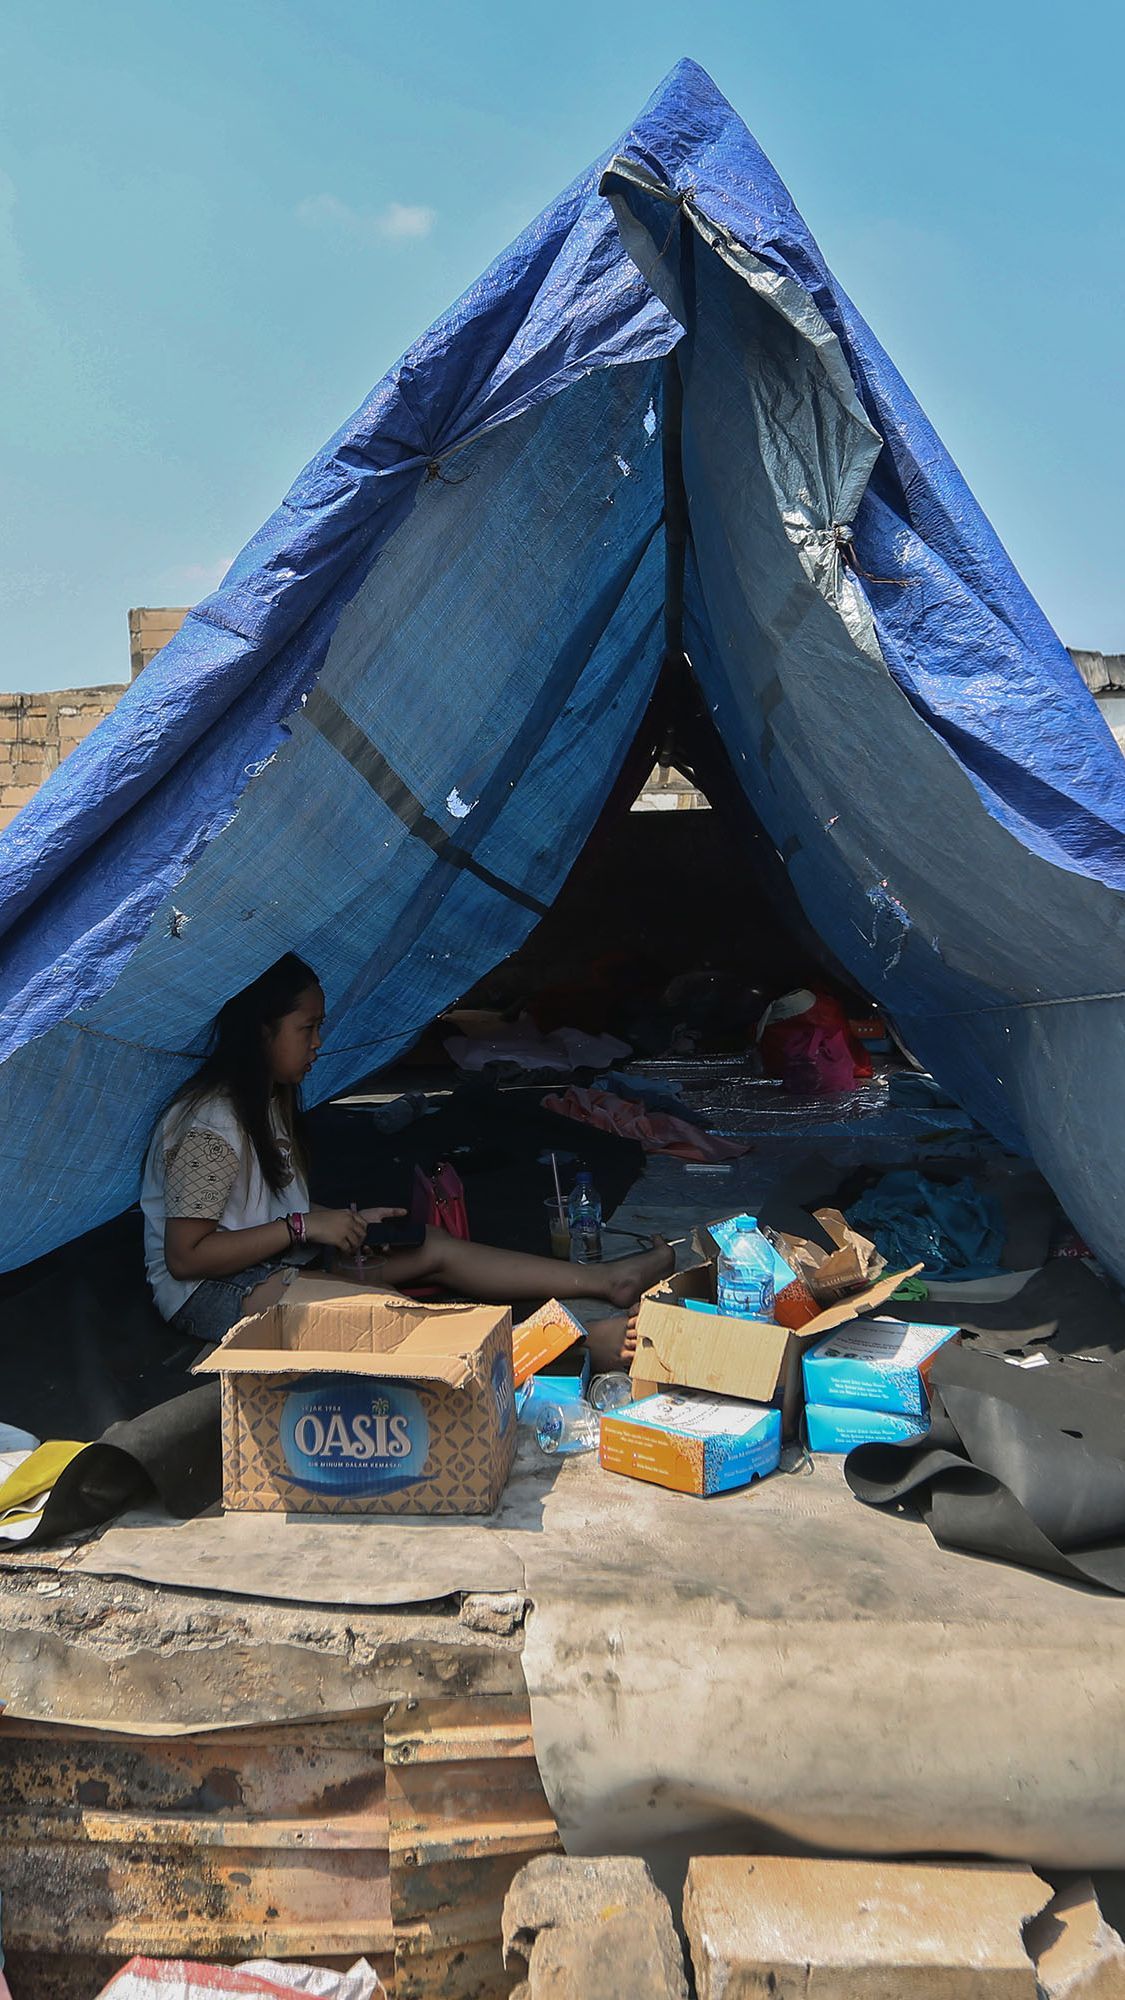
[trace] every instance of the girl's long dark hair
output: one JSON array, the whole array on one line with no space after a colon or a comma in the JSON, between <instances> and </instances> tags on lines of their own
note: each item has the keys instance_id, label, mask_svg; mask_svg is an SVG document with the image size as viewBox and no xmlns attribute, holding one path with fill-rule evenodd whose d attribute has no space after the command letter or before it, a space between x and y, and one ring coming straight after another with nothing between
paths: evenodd
<instances>
[{"instance_id":1,"label":"girl's long dark hair","mask_svg":"<svg viewBox=\"0 0 1125 2000\"><path fill-rule=\"evenodd\" d=\"M292 1149L292 1163L303 1172L306 1165L299 1127L299 1104L296 1090L276 1086L268 1058L267 1038L310 988L318 983L316 973L295 954L288 953L223 1005L215 1020L210 1050L199 1070L173 1097L172 1106L195 1102L215 1091L225 1092L258 1158L263 1177L273 1193L279 1194L291 1178L291 1166L273 1128L271 1110L276 1092Z\"/></svg>"}]
</instances>

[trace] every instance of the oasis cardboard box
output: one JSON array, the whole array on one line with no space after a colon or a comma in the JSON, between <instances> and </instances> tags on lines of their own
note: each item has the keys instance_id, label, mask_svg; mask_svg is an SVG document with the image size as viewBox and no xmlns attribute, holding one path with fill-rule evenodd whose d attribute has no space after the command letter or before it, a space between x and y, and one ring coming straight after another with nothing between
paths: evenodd
<instances>
[{"instance_id":1,"label":"oasis cardboard box","mask_svg":"<svg viewBox=\"0 0 1125 2000\"><path fill-rule=\"evenodd\" d=\"M802 1363L806 1403L861 1408L920 1416L928 1414L929 1402L926 1385L936 1353L946 1344L960 1338L960 1328L907 1323L875 1316L840 1328L806 1352Z\"/></svg>"},{"instance_id":2,"label":"oasis cardboard box","mask_svg":"<svg viewBox=\"0 0 1125 2000\"><path fill-rule=\"evenodd\" d=\"M604 1469L703 1497L735 1489L773 1472L778 1466L781 1448L781 1419L779 1411L732 1399L681 1391L653 1396L603 1414L600 1426L600 1463Z\"/></svg>"},{"instance_id":3,"label":"oasis cardboard box","mask_svg":"<svg viewBox=\"0 0 1125 2000\"><path fill-rule=\"evenodd\" d=\"M636 1352L632 1367L635 1400L648 1396L664 1385L691 1387L761 1403L779 1403L785 1439L795 1437L801 1406L801 1358L805 1350L838 1326L885 1305L906 1276L914 1275L923 1267L889 1274L820 1312L797 1332L775 1323L726 1316L715 1310L717 1263L710 1258L659 1282L644 1295L639 1308Z\"/></svg>"},{"instance_id":4,"label":"oasis cardboard box","mask_svg":"<svg viewBox=\"0 0 1125 2000\"><path fill-rule=\"evenodd\" d=\"M507 1309L427 1306L333 1278L299 1275L280 1302L262 1314L239 1322L195 1372L219 1374L222 1386L223 1504L231 1510L332 1514L480 1514L493 1510L507 1481L516 1447L511 1316Z\"/></svg>"}]
</instances>

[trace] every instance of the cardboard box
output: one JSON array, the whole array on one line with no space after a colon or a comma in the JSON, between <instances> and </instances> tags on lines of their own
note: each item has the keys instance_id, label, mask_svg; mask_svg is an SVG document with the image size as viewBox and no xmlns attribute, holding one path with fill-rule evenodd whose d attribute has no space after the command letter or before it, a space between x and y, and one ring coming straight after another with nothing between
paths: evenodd
<instances>
[{"instance_id":1,"label":"cardboard box","mask_svg":"<svg viewBox=\"0 0 1125 2000\"><path fill-rule=\"evenodd\" d=\"M918 1416L928 1413L927 1381L936 1355L945 1344L960 1339L960 1328L916 1325L876 1316L840 1328L805 1353L802 1365L806 1403L889 1411Z\"/></svg>"},{"instance_id":2,"label":"cardboard box","mask_svg":"<svg viewBox=\"0 0 1125 2000\"><path fill-rule=\"evenodd\" d=\"M925 1435L929 1428L929 1417L919 1417L883 1410L848 1408L837 1405L817 1405L809 1403L805 1412L808 1446L813 1453L845 1454L858 1445L869 1443L905 1443Z\"/></svg>"},{"instance_id":3,"label":"cardboard box","mask_svg":"<svg viewBox=\"0 0 1125 2000\"><path fill-rule=\"evenodd\" d=\"M585 1339L585 1327L559 1302L551 1299L540 1309L516 1325L513 1331L513 1369L514 1381L517 1388L563 1354L576 1343Z\"/></svg>"},{"instance_id":4,"label":"cardboard box","mask_svg":"<svg viewBox=\"0 0 1125 2000\"><path fill-rule=\"evenodd\" d=\"M781 1407L783 1437L795 1437L802 1398L800 1361L805 1350L838 1326L887 1303L904 1278L916 1274L922 1267L887 1275L839 1303L823 1309L799 1331L777 1324L685 1309L685 1302L698 1301L714 1307L716 1296L716 1264L709 1259L663 1280L643 1296L638 1316L637 1349L632 1368L635 1399L647 1397L666 1385L689 1387Z\"/></svg>"},{"instance_id":5,"label":"cardboard box","mask_svg":"<svg viewBox=\"0 0 1125 2000\"><path fill-rule=\"evenodd\" d=\"M600 1430L600 1463L604 1469L703 1497L741 1487L774 1471L780 1461L781 1423L779 1411L740 1401L679 1391L654 1396L602 1415Z\"/></svg>"},{"instance_id":6,"label":"cardboard box","mask_svg":"<svg viewBox=\"0 0 1125 2000\"><path fill-rule=\"evenodd\" d=\"M239 1323L195 1372L219 1375L222 1384L223 1500L230 1510L342 1514L478 1514L493 1510L508 1479L516 1443L510 1312L502 1308L429 1307L334 1278L301 1275L269 1311Z\"/></svg>"},{"instance_id":7,"label":"cardboard box","mask_svg":"<svg viewBox=\"0 0 1125 2000\"><path fill-rule=\"evenodd\" d=\"M814 1310L835 1304L878 1280L885 1273L886 1261L878 1252L872 1241L853 1229L839 1210L826 1207L813 1211L814 1219L835 1248L830 1253L809 1238L780 1234L774 1250L791 1279L802 1281L814 1303ZM804 1323L788 1319L784 1323L797 1325Z\"/></svg>"}]
</instances>

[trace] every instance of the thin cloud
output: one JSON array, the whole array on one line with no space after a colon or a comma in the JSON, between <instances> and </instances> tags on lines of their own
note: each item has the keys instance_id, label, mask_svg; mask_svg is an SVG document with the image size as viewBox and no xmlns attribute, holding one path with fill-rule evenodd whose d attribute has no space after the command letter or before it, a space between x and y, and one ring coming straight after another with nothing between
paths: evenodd
<instances>
[{"instance_id":1,"label":"thin cloud","mask_svg":"<svg viewBox=\"0 0 1125 2000\"><path fill-rule=\"evenodd\" d=\"M195 601L217 589L230 568L234 558L230 556L222 556L210 563L193 562L178 566L169 576L177 589L187 590Z\"/></svg>"},{"instance_id":2,"label":"thin cloud","mask_svg":"<svg viewBox=\"0 0 1125 2000\"><path fill-rule=\"evenodd\" d=\"M305 226L331 230L368 243L401 243L422 240L430 234L436 221L436 211L426 206L392 202L380 211L360 211L330 193L304 198L295 209L296 218Z\"/></svg>"},{"instance_id":3,"label":"thin cloud","mask_svg":"<svg viewBox=\"0 0 1125 2000\"><path fill-rule=\"evenodd\" d=\"M392 202L376 221L379 232L389 240L400 241L422 239L430 234L436 220L436 212L431 208L421 205L409 205Z\"/></svg>"}]
</instances>

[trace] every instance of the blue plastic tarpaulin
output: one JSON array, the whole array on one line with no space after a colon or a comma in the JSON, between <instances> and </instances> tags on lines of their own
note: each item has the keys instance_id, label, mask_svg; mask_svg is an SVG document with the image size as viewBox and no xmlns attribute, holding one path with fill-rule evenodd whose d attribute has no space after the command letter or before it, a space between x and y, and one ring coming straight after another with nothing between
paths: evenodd
<instances>
[{"instance_id":1,"label":"blue plastic tarpaulin","mask_svg":"<svg viewBox=\"0 0 1125 2000\"><path fill-rule=\"evenodd\" d=\"M1033 1154L1091 1244L1124 1276L1114 1217L1125 1037L1122 1003L1125 765L1089 694L903 381L832 276L775 171L705 73L683 62L612 151L569 187L412 349L305 471L221 584L0 839L0 1263L15 1266L128 1205L155 1112L191 1069L219 1004L289 948L320 970L331 1018L316 1094L331 1095L396 1056L438 1012L519 945L558 892L630 748L654 690L665 646L664 368L672 351L683 397L678 446L690 533L682 612L685 648L736 775L822 939L958 1099L1006 1141Z\"/></svg>"}]
</instances>

